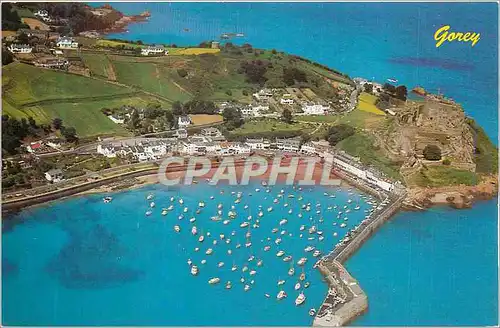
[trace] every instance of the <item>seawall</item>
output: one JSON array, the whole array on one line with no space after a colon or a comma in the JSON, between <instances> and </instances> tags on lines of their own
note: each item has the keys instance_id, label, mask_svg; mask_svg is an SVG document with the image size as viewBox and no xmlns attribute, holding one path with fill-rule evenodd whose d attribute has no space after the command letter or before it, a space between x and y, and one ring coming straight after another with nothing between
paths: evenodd
<instances>
[{"instance_id":1,"label":"seawall","mask_svg":"<svg viewBox=\"0 0 500 328\"><path fill-rule=\"evenodd\" d=\"M356 280L351 276L342 264L351 256L386 222L400 209L406 196L406 192L399 194L394 194L388 195L389 204L384 208L377 209L373 212L370 220L365 220L356 228L348 232L341 242L337 244L334 250L320 260L318 264L318 268L325 277L329 286L328 294L317 313L313 322L313 326L332 326L334 327L346 325L368 309L368 299ZM364 190L373 194L382 194L375 190L370 190L371 186L363 186L363 184L350 178L343 173L335 172L340 176Z\"/></svg>"}]
</instances>

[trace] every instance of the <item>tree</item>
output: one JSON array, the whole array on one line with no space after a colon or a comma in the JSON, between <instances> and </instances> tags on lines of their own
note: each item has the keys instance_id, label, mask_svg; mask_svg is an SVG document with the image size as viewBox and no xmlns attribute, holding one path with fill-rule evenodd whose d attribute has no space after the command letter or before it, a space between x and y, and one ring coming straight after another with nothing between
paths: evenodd
<instances>
[{"instance_id":1,"label":"tree","mask_svg":"<svg viewBox=\"0 0 500 328\"><path fill-rule=\"evenodd\" d=\"M278 54L277 53L276 49L272 49L271 53L274 55Z\"/></svg>"},{"instance_id":2,"label":"tree","mask_svg":"<svg viewBox=\"0 0 500 328\"><path fill-rule=\"evenodd\" d=\"M267 61L257 60L253 60L251 61L245 61L241 63L240 71L245 73L248 82L262 85L268 80L265 76L267 69L268 65Z\"/></svg>"},{"instance_id":3,"label":"tree","mask_svg":"<svg viewBox=\"0 0 500 328\"><path fill-rule=\"evenodd\" d=\"M172 110L173 114L178 116L180 115L184 115L183 108L182 104L178 101L175 101L172 105Z\"/></svg>"},{"instance_id":4,"label":"tree","mask_svg":"<svg viewBox=\"0 0 500 328\"><path fill-rule=\"evenodd\" d=\"M451 165L451 160L449 159L444 159L442 162L443 165L448 165L446 166Z\"/></svg>"},{"instance_id":5,"label":"tree","mask_svg":"<svg viewBox=\"0 0 500 328\"><path fill-rule=\"evenodd\" d=\"M232 96L232 92L229 88L228 90L225 91L227 92L225 92L228 96Z\"/></svg>"},{"instance_id":6,"label":"tree","mask_svg":"<svg viewBox=\"0 0 500 328\"><path fill-rule=\"evenodd\" d=\"M2 65L6 65L12 62L13 62L13 58L12 54L8 51L6 51L2 46Z\"/></svg>"},{"instance_id":7,"label":"tree","mask_svg":"<svg viewBox=\"0 0 500 328\"><path fill-rule=\"evenodd\" d=\"M165 118L168 123L170 128L173 128L175 125L175 118L172 112L172 111L167 110L166 112L165 110Z\"/></svg>"},{"instance_id":8,"label":"tree","mask_svg":"<svg viewBox=\"0 0 500 328\"><path fill-rule=\"evenodd\" d=\"M187 70L183 68L179 68L177 71L178 75L183 78L187 76L188 74Z\"/></svg>"},{"instance_id":9,"label":"tree","mask_svg":"<svg viewBox=\"0 0 500 328\"><path fill-rule=\"evenodd\" d=\"M226 122L226 127L228 130L232 130L236 128L241 126L243 124L243 120L242 115L240 110L236 108L225 108L223 113L223 117L225 124Z\"/></svg>"},{"instance_id":10,"label":"tree","mask_svg":"<svg viewBox=\"0 0 500 328\"><path fill-rule=\"evenodd\" d=\"M136 129L139 127L140 119L139 114L137 109L134 109L132 113L130 118L129 125L131 129Z\"/></svg>"},{"instance_id":11,"label":"tree","mask_svg":"<svg viewBox=\"0 0 500 328\"><path fill-rule=\"evenodd\" d=\"M325 137L325 139L331 144L329 145L334 145L350 136L354 135L355 131L355 130L352 126L345 124L339 124L334 126L330 127Z\"/></svg>"},{"instance_id":12,"label":"tree","mask_svg":"<svg viewBox=\"0 0 500 328\"><path fill-rule=\"evenodd\" d=\"M407 90L406 86L402 85L397 87L396 87L395 91L396 97L397 98L401 100L406 101L407 97Z\"/></svg>"},{"instance_id":13,"label":"tree","mask_svg":"<svg viewBox=\"0 0 500 328\"><path fill-rule=\"evenodd\" d=\"M54 128L54 129L59 130L57 129L61 129L63 121L61 120L63 119L58 118L54 118L52 122L52 124Z\"/></svg>"},{"instance_id":14,"label":"tree","mask_svg":"<svg viewBox=\"0 0 500 328\"><path fill-rule=\"evenodd\" d=\"M373 84L369 83L366 83L364 86L364 91L368 93L372 93L373 91Z\"/></svg>"},{"instance_id":15,"label":"tree","mask_svg":"<svg viewBox=\"0 0 500 328\"><path fill-rule=\"evenodd\" d=\"M424 148L423 152L424 158L428 160L440 160L441 158L441 150L438 146L434 145L428 145Z\"/></svg>"},{"instance_id":16,"label":"tree","mask_svg":"<svg viewBox=\"0 0 500 328\"><path fill-rule=\"evenodd\" d=\"M29 38L27 34L23 32L19 36L18 34L17 41L20 43L24 44L28 44L29 42Z\"/></svg>"},{"instance_id":17,"label":"tree","mask_svg":"<svg viewBox=\"0 0 500 328\"><path fill-rule=\"evenodd\" d=\"M63 126L61 129L61 132L64 137L65 137L66 141L70 142L74 142L78 141L77 132L76 134L76 129L72 127L67 127L67 128Z\"/></svg>"},{"instance_id":18,"label":"tree","mask_svg":"<svg viewBox=\"0 0 500 328\"><path fill-rule=\"evenodd\" d=\"M394 93L396 89L394 85L387 83L386 82L383 86L383 89L388 92L390 93Z\"/></svg>"},{"instance_id":19,"label":"tree","mask_svg":"<svg viewBox=\"0 0 500 328\"><path fill-rule=\"evenodd\" d=\"M305 72L295 67L287 67L283 69L283 81L284 81L286 85L290 86L294 84L296 83L294 82L307 82L307 76Z\"/></svg>"},{"instance_id":20,"label":"tree","mask_svg":"<svg viewBox=\"0 0 500 328\"><path fill-rule=\"evenodd\" d=\"M293 117L291 111L289 109L285 108L282 113L282 119L285 123L290 124L292 123L293 119Z\"/></svg>"}]
</instances>

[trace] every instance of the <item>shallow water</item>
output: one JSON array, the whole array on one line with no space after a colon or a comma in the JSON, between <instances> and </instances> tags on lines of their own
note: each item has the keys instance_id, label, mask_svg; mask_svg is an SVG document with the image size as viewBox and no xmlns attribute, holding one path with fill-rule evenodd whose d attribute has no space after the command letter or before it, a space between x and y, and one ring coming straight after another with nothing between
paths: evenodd
<instances>
[{"instance_id":1,"label":"shallow water","mask_svg":"<svg viewBox=\"0 0 500 328\"><path fill-rule=\"evenodd\" d=\"M208 325L311 325L312 319L307 313L311 307L319 307L327 291L327 287L318 271L312 268L316 258L303 250L309 244L327 253L348 229L365 217L364 210L370 207L357 193L349 195L346 189L304 188L303 192L295 191L289 186L274 186L269 194L259 185L240 187L216 187L200 185L171 189L158 185L137 190L115 194L112 203L104 204L101 195L84 196L24 211L10 220L18 223L3 233L3 262L5 266L3 288L3 312L4 324L17 325ZM294 290L301 268L295 264L296 274L291 279L287 273L291 265L276 256L277 250L283 250L296 261L301 257L309 257L304 271L311 286L304 290L307 297L305 306L295 307L294 301L299 292ZM248 229L239 226L250 214L257 221L258 205L262 205L264 215L260 220L260 228L251 228L251 248L245 248L245 235ZM218 203L223 204L223 216L234 206L238 216L227 225L209 219L216 214ZM306 240L310 235L307 230L313 223L324 232L324 241ZM351 209L347 222L336 217L341 208L328 210L328 206L345 205ZM288 293L288 298L278 302L276 296L279 290L278 279L286 279L283 289ZM191 236L192 225L197 225L199 233L212 233L203 243L198 243L198 236ZM150 205L145 197L154 192L156 205L151 216L144 216ZM170 196L175 196L174 209L165 216L161 216L161 209L170 205ZM195 277L190 274L188 258L200 268L199 275ZM242 277L256 281L248 292L243 291ZM275 235L271 231L284 217L290 219ZM235 204L236 196L230 191L243 191L242 202ZM216 276L222 278L219 285L209 285L207 280ZM278 247L274 242L283 229L287 231ZM207 202L199 215L195 213L200 200ZM273 202L282 188L285 192L277 205ZM220 232L232 240L229 245L219 238ZM226 280L232 280L233 288L227 291L224 287ZM185 207L189 208L183 220L177 219ZM332 222L347 223L346 229L334 226ZM311 209L308 213L301 205L311 202ZM307 226L301 239L299 227L303 224ZM230 270L234 262L240 268L236 273ZM180 224L181 232L176 234L172 227ZM256 267L257 259L263 259L263 267ZM240 270L247 263L250 270L244 273ZM207 256L204 251L210 247L215 251ZM262 250L265 245L271 245L269 253ZM324 192L334 193L337 197L324 196ZM248 274L253 268L258 272L252 277ZM184 201L182 207L177 200L179 195ZM189 219L194 216L197 222L190 224ZM220 261L226 262L222 268L217 268ZM257 258L248 262L251 253ZM295 194L297 198L288 198L287 194ZM362 209L353 210L358 202ZM241 243L242 247L236 250L236 243ZM202 259L208 260L204 266L200 263ZM303 201L298 200L299 193L303 195ZM194 252L194 247L201 247L199 252ZM352 198L353 202L348 205L347 198ZM233 251L232 255L227 254L228 248ZM332 237L335 230L340 236ZM247 203L251 210L243 209ZM217 245L212 244L213 240L219 240ZM322 215L325 222L318 221ZM272 205L273 211L266 211Z\"/></svg>"}]
</instances>

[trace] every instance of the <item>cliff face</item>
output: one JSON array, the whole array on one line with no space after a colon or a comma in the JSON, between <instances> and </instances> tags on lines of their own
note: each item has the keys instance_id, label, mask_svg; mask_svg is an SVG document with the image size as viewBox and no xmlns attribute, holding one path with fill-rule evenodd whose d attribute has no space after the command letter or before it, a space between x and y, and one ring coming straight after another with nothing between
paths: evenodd
<instances>
[{"instance_id":1,"label":"cliff face","mask_svg":"<svg viewBox=\"0 0 500 328\"><path fill-rule=\"evenodd\" d=\"M427 208L436 205L448 205L457 209L471 207L474 201L481 200L489 200L498 195L498 176L496 175L489 176L483 177L482 181L477 186L450 186L434 188L418 188L420 187L410 188L406 203L411 206L412 205L418 208Z\"/></svg>"}]
</instances>

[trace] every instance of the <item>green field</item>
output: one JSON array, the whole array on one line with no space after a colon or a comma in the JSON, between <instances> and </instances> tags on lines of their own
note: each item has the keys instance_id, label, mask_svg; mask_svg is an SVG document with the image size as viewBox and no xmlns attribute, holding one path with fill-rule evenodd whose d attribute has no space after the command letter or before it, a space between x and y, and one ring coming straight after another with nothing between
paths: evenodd
<instances>
[{"instance_id":1,"label":"green field","mask_svg":"<svg viewBox=\"0 0 500 328\"><path fill-rule=\"evenodd\" d=\"M364 92L362 92L359 97L359 101L357 107L357 109L378 115L385 115L385 112L384 112L375 106L375 104L378 98L375 96L371 94Z\"/></svg>"},{"instance_id":2,"label":"green field","mask_svg":"<svg viewBox=\"0 0 500 328\"><path fill-rule=\"evenodd\" d=\"M269 138L276 137L289 137L302 135L310 132L316 127L310 124L297 122L290 124L285 123L275 119L258 119L245 122L245 124L231 132L231 138L236 139L240 139L248 137L265 137Z\"/></svg>"},{"instance_id":3,"label":"green field","mask_svg":"<svg viewBox=\"0 0 500 328\"><path fill-rule=\"evenodd\" d=\"M400 164L390 161L381 150L374 146L374 143L372 137L361 133L357 133L339 142L336 146L351 155L360 158L361 162L367 165L371 165L383 172L388 176L398 180L402 179L399 173Z\"/></svg>"},{"instance_id":4,"label":"green field","mask_svg":"<svg viewBox=\"0 0 500 328\"><path fill-rule=\"evenodd\" d=\"M106 55L102 54L98 54L83 52L82 56L86 65L91 71L92 75L95 75L107 78L109 77L109 72L111 68L111 63L108 59Z\"/></svg>"},{"instance_id":5,"label":"green field","mask_svg":"<svg viewBox=\"0 0 500 328\"><path fill-rule=\"evenodd\" d=\"M477 185L479 179L476 173L464 170L457 169L447 166L432 166L422 170L413 176L412 175L411 183L422 187L436 187L457 185L461 185L461 184L470 186Z\"/></svg>"},{"instance_id":6,"label":"green field","mask_svg":"<svg viewBox=\"0 0 500 328\"><path fill-rule=\"evenodd\" d=\"M113 63L117 77L117 80L121 83L136 87L136 88L160 95L172 101L186 101L191 98L189 94L181 89L172 82L169 71L162 66L154 63L135 63L119 61L114 61Z\"/></svg>"},{"instance_id":7,"label":"green field","mask_svg":"<svg viewBox=\"0 0 500 328\"><path fill-rule=\"evenodd\" d=\"M339 121L341 116L337 115L308 115L306 116L296 116L295 119L302 122L307 122L326 123L335 123Z\"/></svg>"},{"instance_id":8,"label":"green field","mask_svg":"<svg viewBox=\"0 0 500 328\"><path fill-rule=\"evenodd\" d=\"M37 101L57 99L66 99L69 101L73 98L77 98L106 96L130 93L131 89L111 84L77 75L50 70L37 68L29 65L18 63L14 63L3 67L2 87L3 94L3 98L16 107Z\"/></svg>"}]
</instances>

